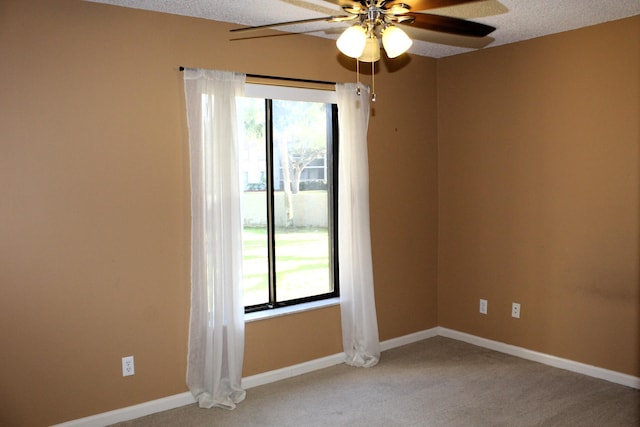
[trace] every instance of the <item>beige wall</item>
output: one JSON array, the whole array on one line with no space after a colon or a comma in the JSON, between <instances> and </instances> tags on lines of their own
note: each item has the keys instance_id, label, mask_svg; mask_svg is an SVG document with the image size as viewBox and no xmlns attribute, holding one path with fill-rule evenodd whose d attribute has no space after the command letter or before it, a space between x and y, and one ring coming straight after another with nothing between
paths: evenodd
<instances>
[{"instance_id":1,"label":"beige wall","mask_svg":"<svg viewBox=\"0 0 640 427\"><path fill-rule=\"evenodd\" d=\"M438 325L640 377L640 272L639 239L640 43L640 16L607 24L444 59L438 61L439 203ZM510 318L510 306L513 301L521 303L522 317L518 320ZM489 299L488 316L478 314L479 298Z\"/></svg>"},{"instance_id":2,"label":"beige wall","mask_svg":"<svg viewBox=\"0 0 640 427\"><path fill-rule=\"evenodd\" d=\"M189 308L189 239L190 227L187 137L180 65L330 81L355 81L355 72L340 62L333 41L297 35L229 42L231 25L71 0L3 0L0 4L0 60L3 72L0 81L0 250L0 425L49 425L184 392ZM399 69L389 70L385 64L376 79L378 100L370 126L370 150L372 239L380 335L383 340L436 326L437 202L436 61L428 58L413 58ZM245 376L341 352L339 308L333 307L247 325ZM136 376L121 378L120 358L135 355ZM403 91L392 87L402 81Z\"/></svg>"},{"instance_id":3,"label":"beige wall","mask_svg":"<svg viewBox=\"0 0 640 427\"><path fill-rule=\"evenodd\" d=\"M180 65L319 80L354 81L354 71L340 61L333 41L297 35L229 42L230 25L70 0L5 0L0 3L0 195L0 343L0 425L48 425L184 392L189 294L189 190L187 140ZM378 100L371 117L369 146L373 259L380 334L382 341L438 325L639 376L639 218L640 17L618 22L445 59L412 58L385 63L376 78ZM340 352L341 348L339 308L332 308L247 324L245 376ZM119 358L132 354L136 357L136 376L121 378ZM511 301L522 303L522 319L515 321L508 316ZM489 315L478 315L478 298L489 299Z\"/></svg>"}]
</instances>

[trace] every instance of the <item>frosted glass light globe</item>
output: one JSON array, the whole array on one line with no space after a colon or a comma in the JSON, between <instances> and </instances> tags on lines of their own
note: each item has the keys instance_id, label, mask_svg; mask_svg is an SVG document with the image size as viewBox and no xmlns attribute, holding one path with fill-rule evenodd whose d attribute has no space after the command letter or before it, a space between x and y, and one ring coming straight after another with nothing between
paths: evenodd
<instances>
[{"instance_id":1,"label":"frosted glass light globe","mask_svg":"<svg viewBox=\"0 0 640 427\"><path fill-rule=\"evenodd\" d=\"M355 25L346 29L337 40L336 44L339 50L344 54L350 57L357 58L361 56L364 50L367 38L366 33L363 27L359 25Z\"/></svg>"},{"instance_id":2,"label":"frosted glass light globe","mask_svg":"<svg viewBox=\"0 0 640 427\"><path fill-rule=\"evenodd\" d=\"M404 31L397 27L393 26L389 26L382 32L382 42L385 50L389 58L395 58L408 50L411 46L413 42Z\"/></svg>"}]
</instances>

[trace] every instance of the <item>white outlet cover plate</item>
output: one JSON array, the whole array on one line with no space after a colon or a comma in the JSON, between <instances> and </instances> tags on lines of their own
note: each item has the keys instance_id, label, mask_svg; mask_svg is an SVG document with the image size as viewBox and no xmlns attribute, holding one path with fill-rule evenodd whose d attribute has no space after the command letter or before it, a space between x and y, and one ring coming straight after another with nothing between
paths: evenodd
<instances>
[{"instance_id":1,"label":"white outlet cover plate","mask_svg":"<svg viewBox=\"0 0 640 427\"><path fill-rule=\"evenodd\" d=\"M122 357L122 375L125 376L130 376L135 374L134 357L132 356Z\"/></svg>"},{"instance_id":2,"label":"white outlet cover plate","mask_svg":"<svg viewBox=\"0 0 640 427\"><path fill-rule=\"evenodd\" d=\"M480 305L479 310L481 314L487 314L488 308L488 301L484 299L480 299Z\"/></svg>"},{"instance_id":3,"label":"white outlet cover plate","mask_svg":"<svg viewBox=\"0 0 640 427\"><path fill-rule=\"evenodd\" d=\"M520 308L521 308L519 303L512 303L512 317L516 318L520 318Z\"/></svg>"}]
</instances>

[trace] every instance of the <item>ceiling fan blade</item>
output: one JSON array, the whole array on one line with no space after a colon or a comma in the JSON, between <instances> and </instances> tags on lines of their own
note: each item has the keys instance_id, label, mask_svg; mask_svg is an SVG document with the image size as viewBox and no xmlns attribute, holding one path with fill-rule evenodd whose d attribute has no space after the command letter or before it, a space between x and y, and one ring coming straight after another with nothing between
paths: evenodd
<instances>
[{"instance_id":1,"label":"ceiling fan blade","mask_svg":"<svg viewBox=\"0 0 640 427\"><path fill-rule=\"evenodd\" d=\"M331 22L339 22L354 19L358 16L338 15L340 16L327 16L318 18L314 18L299 20L283 22L262 25L245 27L238 28L229 30L232 32L241 32L254 30L271 28L280 26L284 26L298 24L316 22L322 21Z\"/></svg>"},{"instance_id":2,"label":"ceiling fan blade","mask_svg":"<svg viewBox=\"0 0 640 427\"><path fill-rule=\"evenodd\" d=\"M387 2L388 4L392 4L396 2L404 3L410 6L413 12L417 12L422 10L426 10L459 5L461 4L474 2L479 0L399 0Z\"/></svg>"},{"instance_id":3,"label":"ceiling fan blade","mask_svg":"<svg viewBox=\"0 0 640 427\"><path fill-rule=\"evenodd\" d=\"M399 16L410 16L414 18L414 21L409 20L404 22L400 21L397 23L428 30L466 36L479 37L483 37L493 32L496 28L491 26L458 18L431 14L417 13L410 12Z\"/></svg>"},{"instance_id":4,"label":"ceiling fan blade","mask_svg":"<svg viewBox=\"0 0 640 427\"><path fill-rule=\"evenodd\" d=\"M327 2L341 6L353 6L357 4L359 4L363 6L365 5L365 0L324 0Z\"/></svg>"},{"instance_id":5,"label":"ceiling fan blade","mask_svg":"<svg viewBox=\"0 0 640 427\"><path fill-rule=\"evenodd\" d=\"M438 8L452 6L477 1L479 0L380 0L381 6L386 6L391 5L394 3L403 3L411 6L411 10L416 11ZM366 7L366 0L324 0L327 2L341 6L341 7L359 5Z\"/></svg>"}]
</instances>

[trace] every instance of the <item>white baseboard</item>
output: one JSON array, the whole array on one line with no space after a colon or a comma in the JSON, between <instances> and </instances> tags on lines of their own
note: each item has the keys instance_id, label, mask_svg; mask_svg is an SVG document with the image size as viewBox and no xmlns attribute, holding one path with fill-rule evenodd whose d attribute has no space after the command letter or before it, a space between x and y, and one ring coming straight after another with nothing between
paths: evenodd
<instances>
[{"instance_id":1,"label":"white baseboard","mask_svg":"<svg viewBox=\"0 0 640 427\"><path fill-rule=\"evenodd\" d=\"M190 392L186 392L137 405L127 407L63 423L51 427L101 427L112 424L133 419L195 403L195 400ZM242 383L243 388L247 389L293 377L343 363L345 359L345 353L339 353L291 366L243 378ZM381 342L382 351L430 338L437 335L437 328L427 330Z\"/></svg>"},{"instance_id":2,"label":"white baseboard","mask_svg":"<svg viewBox=\"0 0 640 427\"><path fill-rule=\"evenodd\" d=\"M51 427L100 427L137 418L175 408L195 403L195 400L190 392L185 392L179 394L123 408L79 419L74 420L53 426Z\"/></svg>"},{"instance_id":3,"label":"white baseboard","mask_svg":"<svg viewBox=\"0 0 640 427\"><path fill-rule=\"evenodd\" d=\"M640 378L625 374L537 352L441 327L436 327L430 329L391 339L380 343L381 350L384 351L437 336L441 336L465 342L532 361L602 379L615 383L635 388L640 390ZM52 427L100 427L129 420L195 403L194 399L190 392L184 392L179 394L100 414L59 424ZM343 363L345 356L343 352L291 366L243 378L242 383L243 388L247 389L293 377Z\"/></svg>"},{"instance_id":4,"label":"white baseboard","mask_svg":"<svg viewBox=\"0 0 640 427\"><path fill-rule=\"evenodd\" d=\"M421 331L384 341L380 343L381 351L383 351L420 341L437 336L438 334L438 328L434 328L436 327L430 329Z\"/></svg>"},{"instance_id":5,"label":"white baseboard","mask_svg":"<svg viewBox=\"0 0 640 427\"><path fill-rule=\"evenodd\" d=\"M487 339L442 327L438 327L438 335L469 343L475 345L536 362L578 373L637 389L640 389L640 377L638 377L570 360L534 351L500 342Z\"/></svg>"},{"instance_id":6,"label":"white baseboard","mask_svg":"<svg viewBox=\"0 0 640 427\"><path fill-rule=\"evenodd\" d=\"M300 375L343 363L346 355L342 352L336 354L295 365L243 378L242 383L243 388L247 389L285 379ZM381 342L380 345L381 351L387 350L436 336L437 334L437 328L426 330Z\"/></svg>"},{"instance_id":7,"label":"white baseboard","mask_svg":"<svg viewBox=\"0 0 640 427\"><path fill-rule=\"evenodd\" d=\"M338 353L336 354L295 365L250 376L242 378L242 387L247 389L274 382L322 369L343 363L345 359L345 353Z\"/></svg>"}]
</instances>

